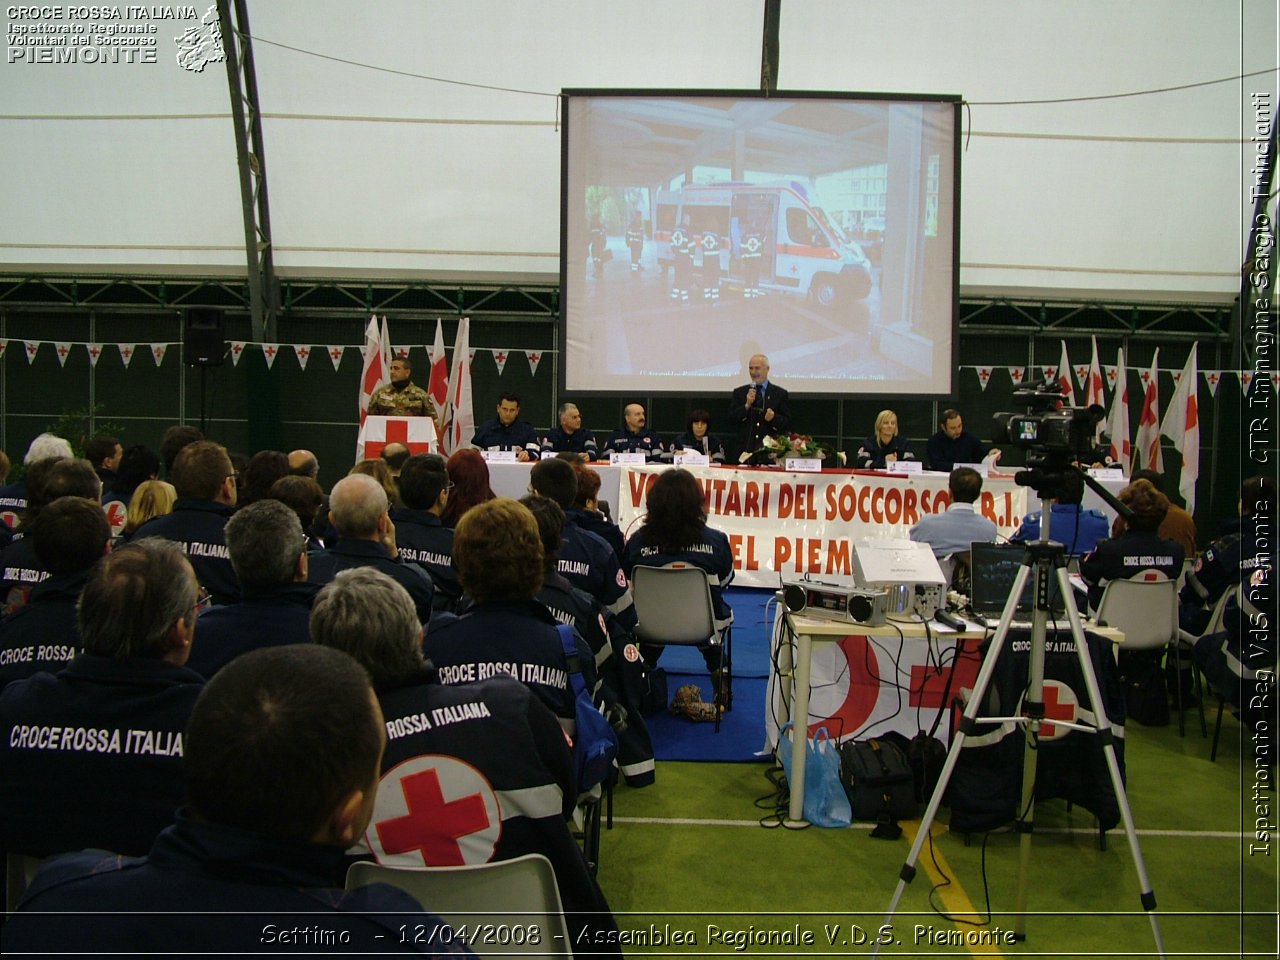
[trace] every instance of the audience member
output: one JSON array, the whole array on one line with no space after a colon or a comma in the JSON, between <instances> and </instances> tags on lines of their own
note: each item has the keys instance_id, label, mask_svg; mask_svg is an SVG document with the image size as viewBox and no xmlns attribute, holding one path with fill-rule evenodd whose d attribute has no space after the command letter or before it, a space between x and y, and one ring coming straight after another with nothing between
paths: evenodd
<instances>
[{"instance_id":1,"label":"audience member","mask_svg":"<svg viewBox=\"0 0 1280 960\"><path fill-rule=\"evenodd\" d=\"M983 484L982 476L973 468L959 467L949 472L948 487L952 501L944 512L923 515L911 529L909 535L912 540L928 544L938 559L961 554L967 554L973 541L995 542L998 535L996 524L975 509Z\"/></svg>"},{"instance_id":2,"label":"audience member","mask_svg":"<svg viewBox=\"0 0 1280 960\"><path fill-rule=\"evenodd\" d=\"M26 605L0 621L0 688L11 681L28 677L42 671L60 670L79 653L82 646L76 620L76 604L92 569L109 549L110 527L101 509L92 500L66 495L43 508L31 524L29 533L36 555L49 577L35 586Z\"/></svg>"},{"instance_id":3,"label":"audience member","mask_svg":"<svg viewBox=\"0 0 1280 960\"><path fill-rule=\"evenodd\" d=\"M734 578L733 556L726 534L707 525L702 488L690 471L678 468L660 474L649 488L646 498L647 513L641 527L627 543L622 567L629 578L637 565L660 567L674 563L699 567L710 575L712 600L715 608L717 630L722 633L733 622L733 613L722 592ZM720 656L719 644L709 642L698 647L718 690L720 686L719 666ZM641 643L640 649L647 663L654 666L665 648Z\"/></svg>"},{"instance_id":4,"label":"audience member","mask_svg":"<svg viewBox=\"0 0 1280 960\"><path fill-rule=\"evenodd\" d=\"M206 438L200 430L192 426L176 424L166 429L162 437L159 450L160 458L163 464L166 478L171 479L177 456L185 446L198 441L202 441Z\"/></svg>"},{"instance_id":5,"label":"audience member","mask_svg":"<svg viewBox=\"0 0 1280 960\"><path fill-rule=\"evenodd\" d=\"M385 490L372 476L354 472L337 483L330 494L330 518L337 532L337 539L324 550L314 551L308 555L309 579L313 583L322 585L331 581L339 570L368 565L387 574L403 586L413 599L421 622L426 624L431 616L434 597L434 588L430 577L417 566L403 563L398 556L395 527L389 516L390 503Z\"/></svg>"},{"instance_id":6,"label":"audience member","mask_svg":"<svg viewBox=\"0 0 1280 960\"><path fill-rule=\"evenodd\" d=\"M24 465L29 465L39 460L50 459L69 459L74 458L74 453L68 440L54 434L46 432L38 435L32 440L24 457Z\"/></svg>"},{"instance_id":7,"label":"audience member","mask_svg":"<svg viewBox=\"0 0 1280 960\"><path fill-rule=\"evenodd\" d=\"M1052 541L1062 543L1068 555L1077 556L1089 553L1108 535L1108 518L1097 510L1083 508L1082 503L1085 487L1083 479L1078 472L1072 470L1064 473L1058 491L1058 499L1053 503L1050 515L1049 536ZM1011 542L1031 542L1040 539L1043 510L1030 513L1023 519L1011 538Z\"/></svg>"},{"instance_id":8,"label":"audience member","mask_svg":"<svg viewBox=\"0 0 1280 960\"><path fill-rule=\"evenodd\" d=\"M479 452L471 449L464 449L454 452L449 458L446 465L448 475L453 485L445 508L441 516L444 525L453 528L465 513L473 507L496 497L490 486L488 466Z\"/></svg>"},{"instance_id":9,"label":"audience member","mask_svg":"<svg viewBox=\"0 0 1280 960\"><path fill-rule=\"evenodd\" d=\"M101 482L104 493L110 492L114 486L118 470L123 454L123 448L117 437L105 435L97 435L86 441L84 449L84 458L91 463Z\"/></svg>"},{"instance_id":10,"label":"audience member","mask_svg":"<svg viewBox=\"0 0 1280 960\"><path fill-rule=\"evenodd\" d=\"M599 472L580 461L573 461L577 484L577 489L572 506L564 512L578 528L595 534L609 543L620 563L624 545L624 538L619 527L601 512L599 497L601 482Z\"/></svg>"},{"instance_id":11,"label":"audience member","mask_svg":"<svg viewBox=\"0 0 1280 960\"><path fill-rule=\"evenodd\" d=\"M275 499L265 499L239 509L227 523L224 532L230 559L241 589L238 602L209 609L199 619L200 640L186 665L209 680L231 660L255 648L310 642L308 623L312 601L320 587L308 581L308 559L305 536L298 518L290 508Z\"/></svg>"},{"instance_id":12,"label":"audience member","mask_svg":"<svg viewBox=\"0 0 1280 960\"><path fill-rule=\"evenodd\" d=\"M542 455L547 456L560 453L574 453L582 460L587 462L597 459L598 452L594 433L582 427L582 415L576 404L565 403L560 406L558 413L558 425L549 431L542 444Z\"/></svg>"},{"instance_id":13,"label":"audience member","mask_svg":"<svg viewBox=\"0 0 1280 960\"><path fill-rule=\"evenodd\" d=\"M876 418L872 435L865 439L855 455L854 466L858 469L885 470L893 463L899 461L912 461L916 459L905 437L898 434L898 418L894 410L881 410Z\"/></svg>"},{"instance_id":14,"label":"audience member","mask_svg":"<svg viewBox=\"0 0 1280 960\"><path fill-rule=\"evenodd\" d=\"M398 442L392 442L385 445L380 454L380 458L386 463L393 478L397 481L404 463L411 455L411 450L406 444Z\"/></svg>"},{"instance_id":15,"label":"audience member","mask_svg":"<svg viewBox=\"0 0 1280 960\"><path fill-rule=\"evenodd\" d=\"M8 684L0 694L0 849L40 857L92 847L124 854L145 854L158 832L170 823L183 795L181 776L185 729L203 679L185 667L194 637L200 587L179 545L150 537L112 552L96 566L80 596L77 622L84 650L59 674L43 673ZM135 901L131 909L156 907L153 902ZM6 928L6 949L12 946Z\"/></svg>"},{"instance_id":16,"label":"audience member","mask_svg":"<svg viewBox=\"0 0 1280 960\"><path fill-rule=\"evenodd\" d=\"M1194 557L1197 552L1197 532L1194 520L1185 509L1170 501L1168 511L1157 532L1161 538L1174 540L1182 546L1186 557ZM1133 472L1130 478L1130 482L1142 479L1149 481L1158 491L1162 488L1162 475L1153 470L1141 469ZM1125 520L1118 515L1112 523L1111 535L1116 538L1125 532Z\"/></svg>"},{"instance_id":17,"label":"audience member","mask_svg":"<svg viewBox=\"0 0 1280 960\"><path fill-rule=\"evenodd\" d=\"M469 683L499 674L509 674L527 685L570 729L575 714L574 697L570 686L567 663L553 616L533 599L543 583L543 553L537 525L530 511L512 499L496 498L469 509L457 525L454 543L454 559L462 586L475 605L462 616L442 614L428 627L423 653L439 670L442 683ZM594 686L594 670L589 662L583 664L584 679Z\"/></svg>"},{"instance_id":18,"label":"audience member","mask_svg":"<svg viewBox=\"0 0 1280 960\"><path fill-rule=\"evenodd\" d=\"M132 492L127 510L123 534L126 538L133 536L142 525L153 518L170 514L177 499L176 487L166 481L156 480L146 480L139 484Z\"/></svg>"},{"instance_id":19,"label":"audience member","mask_svg":"<svg viewBox=\"0 0 1280 960\"><path fill-rule=\"evenodd\" d=\"M1089 584L1088 599L1090 609L1096 610L1107 582L1116 579L1134 579L1153 572L1174 581L1180 574L1184 556L1183 548L1174 541L1161 538L1157 532L1168 508L1169 500L1147 480L1136 480L1120 491L1117 499L1134 513L1125 532L1119 537L1101 541L1096 548L1081 560L1080 575ZM1059 539L1055 529L1051 528L1052 539Z\"/></svg>"},{"instance_id":20,"label":"audience member","mask_svg":"<svg viewBox=\"0 0 1280 960\"><path fill-rule=\"evenodd\" d=\"M12 529L17 529L21 515L27 506L27 492L30 481L29 471L25 471L23 475L12 483L0 488L0 511L5 517L5 523ZM42 433L32 440L23 459L24 467L28 467L41 460L66 459L73 457L69 442L62 438L48 433ZM7 479L9 468L9 462L6 456L5 478Z\"/></svg>"},{"instance_id":21,"label":"audience member","mask_svg":"<svg viewBox=\"0 0 1280 960\"><path fill-rule=\"evenodd\" d=\"M649 463L660 460L665 448L659 436L653 431L646 428L646 414L644 406L638 403L629 403L624 408L624 425L610 435L605 445L605 452L610 453L643 453Z\"/></svg>"},{"instance_id":22,"label":"audience member","mask_svg":"<svg viewBox=\"0 0 1280 960\"><path fill-rule=\"evenodd\" d=\"M319 465L317 457L312 451L304 449L295 449L288 454L289 468L290 474L297 476L306 477L318 481L319 471Z\"/></svg>"},{"instance_id":23,"label":"audience member","mask_svg":"<svg viewBox=\"0 0 1280 960\"><path fill-rule=\"evenodd\" d=\"M307 537L307 550L323 549L323 544L314 532L322 519L321 510L325 505L327 498L317 481L310 476L290 475L279 479L273 484L269 492L270 497L283 503L296 514Z\"/></svg>"},{"instance_id":24,"label":"audience member","mask_svg":"<svg viewBox=\"0 0 1280 960\"><path fill-rule=\"evenodd\" d=\"M25 507L25 497L20 497L13 495L7 482L11 469L11 463L6 453L0 449L0 550L11 541L12 528L17 526L20 511Z\"/></svg>"},{"instance_id":25,"label":"audience member","mask_svg":"<svg viewBox=\"0 0 1280 960\"><path fill-rule=\"evenodd\" d=\"M239 588L225 543L224 526L233 513L238 499L237 476L225 448L215 442L200 440L186 445L177 454L170 473L178 498L169 514L153 518L135 531L133 538L159 537L179 543L195 570L200 583L211 596L214 603L231 603L238 598Z\"/></svg>"},{"instance_id":26,"label":"audience member","mask_svg":"<svg viewBox=\"0 0 1280 960\"><path fill-rule=\"evenodd\" d=\"M685 432L676 437L671 446L672 452L689 451L705 454L711 462L723 464L726 456L724 446L719 438L709 433L710 413L704 409L695 409L689 415Z\"/></svg>"},{"instance_id":27,"label":"audience member","mask_svg":"<svg viewBox=\"0 0 1280 960\"><path fill-rule=\"evenodd\" d=\"M349 653L372 677L388 733L378 800L363 841L378 862L411 867L475 864L539 853L551 860L575 942L598 942L595 933L615 929L607 904L565 822L573 812L577 792L571 756L556 716L526 686L502 673L476 683L443 686L422 655L422 630L409 597L391 579L371 569L344 570L319 593L312 615L310 628L317 643ZM465 781L474 803L474 817L462 833L439 818L426 820L410 839L402 830L404 804L411 803L424 776L441 785ZM416 718L437 713L464 718L452 723L421 724Z\"/></svg>"},{"instance_id":28,"label":"audience member","mask_svg":"<svg viewBox=\"0 0 1280 960\"><path fill-rule=\"evenodd\" d=\"M5 613L10 613L27 603L33 588L50 574L37 554L27 532L45 506L64 495L91 500L100 509L100 482L88 461L65 458L46 458L32 463L27 467L28 501L22 521L11 542L0 554L0 596L3 600Z\"/></svg>"},{"instance_id":29,"label":"audience member","mask_svg":"<svg viewBox=\"0 0 1280 960\"><path fill-rule=\"evenodd\" d=\"M530 487L532 492L555 501L565 513L567 521L564 531L564 542L561 547L558 570L571 583L587 592L620 618L626 628L634 626L635 617L630 590L614 549L602 538L581 528L576 524L572 511L577 492L577 479L574 469L566 461L554 458L536 463L530 470Z\"/></svg>"},{"instance_id":30,"label":"audience member","mask_svg":"<svg viewBox=\"0 0 1280 960\"><path fill-rule=\"evenodd\" d=\"M187 805L156 839L147 858L133 859L89 851L46 864L4 930L6 950L49 952L97 950L135 955L256 954L264 943L286 944L307 953L424 951L436 955L471 955L449 934L431 938L444 946L407 946L404 929L436 930L443 922L399 889L380 883L345 892L346 850L362 836L372 816L386 732L367 674L344 653L310 644L255 650L221 672L195 703L184 744ZM139 795L138 787L112 795L98 782L81 793L64 794L75 803L65 823L83 818L88 796L97 804Z\"/></svg>"},{"instance_id":31,"label":"audience member","mask_svg":"<svg viewBox=\"0 0 1280 960\"><path fill-rule=\"evenodd\" d=\"M127 508L137 487L144 482L158 478L160 471L160 461L155 452L142 445L135 445L125 450L119 463L113 488L108 492L104 492L104 503L112 500L119 501Z\"/></svg>"},{"instance_id":32,"label":"audience member","mask_svg":"<svg viewBox=\"0 0 1280 960\"><path fill-rule=\"evenodd\" d=\"M787 433L789 426L789 392L769 379L770 364L767 355L755 354L748 359L749 382L733 389L729 410L729 421L737 430L738 452L745 458L761 449L764 437Z\"/></svg>"},{"instance_id":33,"label":"audience member","mask_svg":"<svg viewBox=\"0 0 1280 960\"><path fill-rule=\"evenodd\" d=\"M982 441L974 434L965 430L962 417L958 410L947 409L942 412L938 431L929 438L926 447L926 468L934 471L949 472L959 463L979 463L989 455L998 463L1001 453L999 449Z\"/></svg>"},{"instance_id":34,"label":"audience member","mask_svg":"<svg viewBox=\"0 0 1280 960\"><path fill-rule=\"evenodd\" d=\"M502 393L496 408L497 416L483 423L471 438L471 444L479 449L489 451L515 451L517 458L521 463L539 459L541 448L532 425L518 419L520 410L520 399L515 393Z\"/></svg>"},{"instance_id":35,"label":"audience member","mask_svg":"<svg viewBox=\"0 0 1280 960\"><path fill-rule=\"evenodd\" d=\"M434 610L455 610L462 596L462 590L452 558L454 531L442 524L441 518L449 499L452 484L448 477L444 458L434 454L418 454L406 460L400 476L401 507L393 508L390 515L396 527L397 548L402 561L418 566L430 576L435 586Z\"/></svg>"},{"instance_id":36,"label":"audience member","mask_svg":"<svg viewBox=\"0 0 1280 960\"><path fill-rule=\"evenodd\" d=\"M1181 628L1197 636L1203 633L1209 624L1213 608L1224 593L1233 586L1243 585L1266 558L1268 551L1247 543L1241 531L1245 526L1259 527L1265 532L1274 521L1275 485L1269 477L1255 476L1242 483L1237 511L1243 522L1237 529L1210 543L1188 573L1180 593L1179 615Z\"/></svg>"},{"instance_id":37,"label":"audience member","mask_svg":"<svg viewBox=\"0 0 1280 960\"><path fill-rule=\"evenodd\" d=\"M397 484L389 466L385 461L379 458L367 458L356 463L348 472L348 476L360 474L370 476L381 486L387 497L389 503L394 505L398 499L399 493Z\"/></svg>"},{"instance_id":38,"label":"audience member","mask_svg":"<svg viewBox=\"0 0 1280 960\"><path fill-rule=\"evenodd\" d=\"M237 508L240 509L270 496L270 490L275 481L290 474L287 454L273 450L262 450L253 455L238 480Z\"/></svg>"}]
</instances>

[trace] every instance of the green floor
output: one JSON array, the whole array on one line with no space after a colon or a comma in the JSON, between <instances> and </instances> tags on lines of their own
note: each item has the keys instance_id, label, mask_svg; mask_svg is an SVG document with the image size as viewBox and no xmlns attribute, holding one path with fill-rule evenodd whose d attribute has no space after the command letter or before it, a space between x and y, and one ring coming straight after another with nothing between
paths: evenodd
<instances>
[{"instance_id":1,"label":"green floor","mask_svg":"<svg viewBox=\"0 0 1280 960\"><path fill-rule=\"evenodd\" d=\"M762 829L755 800L771 791L764 764L659 763L657 784L641 790L617 790L614 829L603 835L600 880L624 932L636 939L627 956L694 956L716 952L824 957L870 954L872 947L860 940L878 936L914 831L895 841L872 840L867 829ZM1217 763L1209 763L1209 747L1190 711L1188 737L1180 739L1176 727L1146 728L1131 724L1127 734L1128 788L1143 857L1157 901L1157 916L1169 957L1277 956L1277 870L1280 860L1274 829L1253 854L1255 815L1274 825L1276 793L1264 790L1256 813L1252 753L1242 769L1242 727L1227 715ZM1013 930L1020 846L1014 833L992 834L987 845L985 875L993 916L990 925L966 927L941 918L930 909L929 844L924 847L917 877L907 888L881 956L993 956L1110 957L1155 955L1155 938L1122 826L1109 833L1108 850L1099 852L1090 814L1057 801L1038 806L1030 867L1025 942L1009 946L993 932ZM933 897L952 911L985 908L981 837L967 848L960 838L943 834L933 843L940 863L955 882ZM974 931L981 943L968 945L953 938L962 930Z\"/></svg>"}]
</instances>

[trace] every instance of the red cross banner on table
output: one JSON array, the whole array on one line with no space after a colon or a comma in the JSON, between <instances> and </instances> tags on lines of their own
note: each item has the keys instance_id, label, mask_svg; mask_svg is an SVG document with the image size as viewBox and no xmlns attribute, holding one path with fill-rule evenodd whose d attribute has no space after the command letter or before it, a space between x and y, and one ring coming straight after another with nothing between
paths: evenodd
<instances>
[{"instance_id":1,"label":"red cross banner on table","mask_svg":"<svg viewBox=\"0 0 1280 960\"><path fill-rule=\"evenodd\" d=\"M489 862L502 832L502 812L496 791L485 776L471 764L442 754L413 757L394 767L382 777L366 841L379 862L398 861L430 866L455 866Z\"/></svg>"},{"instance_id":2,"label":"red cross banner on table","mask_svg":"<svg viewBox=\"0 0 1280 960\"><path fill-rule=\"evenodd\" d=\"M434 423L430 417L392 417L369 415L360 429L357 455L359 459L378 458L389 443L402 443L408 446L412 454L437 452L437 438Z\"/></svg>"}]
</instances>

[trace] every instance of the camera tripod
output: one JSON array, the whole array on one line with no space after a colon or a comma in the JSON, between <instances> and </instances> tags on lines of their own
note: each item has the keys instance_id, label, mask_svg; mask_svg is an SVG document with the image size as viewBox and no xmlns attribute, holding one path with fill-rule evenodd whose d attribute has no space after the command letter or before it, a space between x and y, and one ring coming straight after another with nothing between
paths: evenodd
<instances>
[{"instance_id":1,"label":"camera tripod","mask_svg":"<svg viewBox=\"0 0 1280 960\"><path fill-rule=\"evenodd\" d=\"M1041 540L1028 544L1020 568L983 663L913 845L904 864L884 922L890 924L907 886L914 878L918 860L967 737L975 733L978 715L1014 617L1018 603L1034 569L1035 589L1027 690L1021 715L1013 717L982 717L983 722L1004 722L1038 731L1045 720L1044 681L1046 626L1050 611L1050 584L1055 581L1066 608L1071 634L1096 726L1054 719L1053 725L1100 736L1111 782L1141 888L1141 903L1150 920L1158 955L1165 956L1163 939L1155 912L1156 903L1143 859L1115 753L1113 733L1090 657L1081 619L1067 576L1064 545L1049 540L1049 523L1053 500L1044 500ZM1018 821L1020 855L1015 912L1015 940L1025 940L1027 896L1033 822L1037 750L1024 748L1021 809L1026 815ZM878 942L872 956L879 953Z\"/></svg>"}]
</instances>

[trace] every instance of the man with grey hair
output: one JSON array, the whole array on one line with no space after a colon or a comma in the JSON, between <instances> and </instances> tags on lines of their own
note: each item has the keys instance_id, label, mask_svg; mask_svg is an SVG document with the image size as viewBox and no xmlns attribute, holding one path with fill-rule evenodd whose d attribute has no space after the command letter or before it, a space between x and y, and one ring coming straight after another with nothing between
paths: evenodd
<instances>
[{"instance_id":1,"label":"man with grey hair","mask_svg":"<svg viewBox=\"0 0 1280 960\"><path fill-rule=\"evenodd\" d=\"M80 596L77 620L84 650L59 674L44 673L8 684L0 694L0 848L37 857L92 847L130 855L144 854L183 800L182 765L184 732L203 680L185 666L192 648L200 596L195 575L177 543L147 538L108 554L93 571Z\"/></svg>"},{"instance_id":2,"label":"man with grey hair","mask_svg":"<svg viewBox=\"0 0 1280 960\"><path fill-rule=\"evenodd\" d=\"M769 378L769 359L763 354L755 354L748 359L749 382L734 389L730 403L728 419L737 429L740 453L749 455L759 450L765 437L787 432L789 424L789 394L786 389L771 382Z\"/></svg>"},{"instance_id":3,"label":"man with grey hair","mask_svg":"<svg viewBox=\"0 0 1280 960\"><path fill-rule=\"evenodd\" d=\"M598 454L596 440L593 433L582 426L582 416L576 404L569 402L561 404L558 413L558 427L551 429L542 443L542 456L547 457L564 452L576 453L585 461L596 460Z\"/></svg>"},{"instance_id":4,"label":"man with grey hair","mask_svg":"<svg viewBox=\"0 0 1280 960\"><path fill-rule=\"evenodd\" d=\"M422 655L422 630L411 598L388 576L366 567L341 571L318 595L311 616L311 631L316 643L346 652L370 674L384 716L388 738L376 803L363 845L380 863L413 867L476 864L539 853L551 860L574 943L604 944L616 926L606 901L567 825L577 800L572 758L556 717L527 686L501 673L477 682L443 685ZM466 822L414 811L442 794L467 805Z\"/></svg>"},{"instance_id":5,"label":"man with grey hair","mask_svg":"<svg viewBox=\"0 0 1280 960\"><path fill-rule=\"evenodd\" d=\"M235 657L258 647L310 642L308 619L318 586L308 582L308 559L305 536L296 513L279 501L266 498L239 510L228 522L224 530L231 561L241 588L239 602L209 609L200 618L200 643L195 647L188 666L208 679Z\"/></svg>"},{"instance_id":6,"label":"man with grey hair","mask_svg":"<svg viewBox=\"0 0 1280 960\"><path fill-rule=\"evenodd\" d=\"M398 554L394 525L389 514L390 506L385 489L372 477L365 474L351 474L339 481L331 490L329 519L339 535L326 549L312 551L308 558L310 582L322 585L331 581L340 570L368 566L385 573L406 589L414 603L421 624L430 621L434 598L434 586L428 574L416 565L403 563Z\"/></svg>"}]
</instances>

